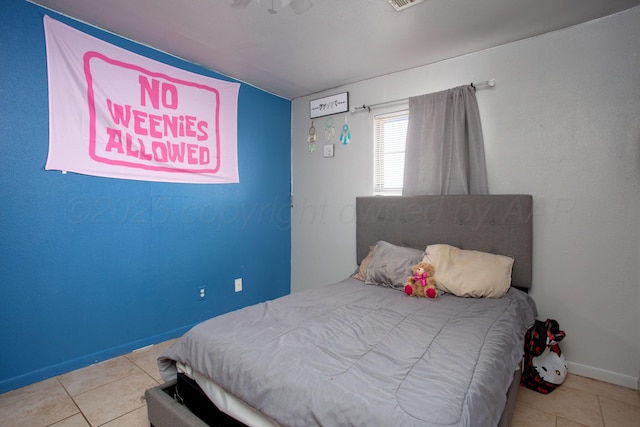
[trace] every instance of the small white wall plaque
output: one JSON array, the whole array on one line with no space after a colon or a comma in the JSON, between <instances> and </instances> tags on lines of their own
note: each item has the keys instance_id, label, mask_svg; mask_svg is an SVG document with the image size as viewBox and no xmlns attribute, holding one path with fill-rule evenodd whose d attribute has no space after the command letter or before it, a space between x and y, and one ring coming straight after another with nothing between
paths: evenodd
<instances>
[{"instance_id":1,"label":"small white wall plaque","mask_svg":"<svg viewBox=\"0 0 640 427\"><path fill-rule=\"evenodd\" d=\"M324 146L324 156L325 158L330 157L334 157L334 144L327 144L325 145Z\"/></svg>"}]
</instances>

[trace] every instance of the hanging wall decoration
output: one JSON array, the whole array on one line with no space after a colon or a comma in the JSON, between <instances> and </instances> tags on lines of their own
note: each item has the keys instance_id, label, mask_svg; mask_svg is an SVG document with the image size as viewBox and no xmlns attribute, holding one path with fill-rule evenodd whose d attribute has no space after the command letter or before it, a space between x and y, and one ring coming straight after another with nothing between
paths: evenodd
<instances>
[{"instance_id":1,"label":"hanging wall decoration","mask_svg":"<svg viewBox=\"0 0 640 427\"><path fill-rule=\"evenodd\" d=\"M332 117L327 117L325 120L325 137L327 142L330 142L333 138L335 134L334 121Z\"/></svg>"},{"instance_id":2,"label":"hanging wall decoration","mask_svg":"<svg viewBox=\"0 0 640 427\"><path fill-rule=\"evenodd\" d=\"M216 79L179 69L123 49L93 37L44 15L49 97L49 152L45 168L104 177L138 180L189 183L238 183L237 140L237 103L240 84Z\"/></svg>"},{"instance_id":3,"label":"hanging wall decoration","mask_svg":"<svg viewBox=\"0 0 640 427\"><path fill-rule=\"evenodd\" d=\"M312 120L311 125L311 126L309 130L309 134L307 139L308 147L308 151L312 154L315 150L315 143L317 139L316 132L316 130Z\"/></svg>"},{"instance_id":4,"label":"hanging wall decoration","mask_svg":"<svg viewBox=\"0 0 640 427\"><path fill-rule=\"evenodd\" d=\"M349 111L348 92L338 94L310 101L310 117L311 119Z\"/></svg>"},{"instance_id":5,"label":"hanging wall decoration","mask_svg":"<svg viewBox=\"0 0 640 427\"><path fill-rule=\"evenodd\" d=\"M340 141L345 145L350 141L351 137L350 129L348 124L347 121L347 116L345 116L345 121L342 127L342 129L340 137Z\"/></svg>"}]
</instances>

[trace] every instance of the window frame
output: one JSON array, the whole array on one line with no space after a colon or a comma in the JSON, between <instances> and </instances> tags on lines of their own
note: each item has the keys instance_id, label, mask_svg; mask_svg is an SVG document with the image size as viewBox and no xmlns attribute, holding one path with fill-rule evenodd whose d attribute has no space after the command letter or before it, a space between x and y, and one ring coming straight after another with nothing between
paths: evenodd
<instances>
[{"instance_id":1,"label":"window frame","mask_svg":"<svg viewBox=\"0 0 640 427\"><path fill-rule=\"evenodd\" d=\"M404 156L406 149L406 133L408 125L409 113L408 106L397 106L394 110L384 112L374 115L373 120L373 140L374 144L373 173L373 195L401 195L403 188ZM392 132L399 132L399 134L385 134L385 125L393 126L394 122L399 122L401 129L386 129ZM394 169L393 176L384 176L388 174L389 168ZM401 154L401 160L389 158L390 155L395 157Z\"/></svg>"}]
</instances>

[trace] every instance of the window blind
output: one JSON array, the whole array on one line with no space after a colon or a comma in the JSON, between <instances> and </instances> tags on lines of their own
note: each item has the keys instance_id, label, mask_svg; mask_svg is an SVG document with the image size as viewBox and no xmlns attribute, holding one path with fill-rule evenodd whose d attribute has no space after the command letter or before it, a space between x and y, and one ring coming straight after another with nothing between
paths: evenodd
<instances>
[{"instance_id":1,"label":"window blind","mask_svg":"<svg viewBox=\"0 0 640 427\"><path fill-rule=\"evenodd\" d=\"M407 109L401 111L374 116L374 194L388 195L401 194L403 185L405 152L407 128L409 113Z\"/></svg>"}]
</instances>

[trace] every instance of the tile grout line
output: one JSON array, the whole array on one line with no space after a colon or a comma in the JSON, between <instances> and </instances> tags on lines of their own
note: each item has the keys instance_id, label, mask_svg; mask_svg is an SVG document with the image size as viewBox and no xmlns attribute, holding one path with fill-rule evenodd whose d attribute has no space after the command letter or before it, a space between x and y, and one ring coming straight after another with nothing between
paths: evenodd
<instances>
[{"instance_id":1,"label":"tile grout line","mask_svg":"<svg viewBox=\"0 0 640 427\"><path fill-rule=\"evenodd\" d=\"M603 397L621 404L640 407L640 405L625 400L613 395L598 393L596 393L598 397ZM635 390L631 389L629 389L633 391Z\"/></svg>"},{"instance_id":2,"label":"tile grout line","mask_svg":"<svg viewBox=\"0 0 640 427\"><path fill-rule=\"evenodd\" d=\"M606 425L604 417L604 412L602 406L601 399L601 395L599 394L597 394L598 404L598 406L600 410L601 419L603 427L606 427Z\"/></svg>"},{"instance_id":3,"label":"tile grout line","mask_svg":"<svg viewBox=\"0 0 640 427\"><path fill-rule=\"evenodd\" d=\"M554 426L557 427L558 420L558 416L556 414L548 412L542 409L532 406L520 403L518 403L522 406L531 410L537 411L550 416L553 417L554 421Z\"/></svg>"},{"instance_id":4,"label":"tile grout line","mask_svg":"<svg viewBox=\"0 0 640 427\"><path fill-rule=\"evenodd\" d=\"M557 427L560 418L564 418L568 420L574 422L581 423L573 418L563 417L551 412L547 412L544 408L540 408L535 406L529 405L523 402L517 402L517 404L521 405L527 408L535 410L540 412L554 417L554 423L555 427ZM565 384L563 386L566 388L576 390L580 390L595 396L598 401L598 407L602 424L603 427L606 427L604 423L604 416L600 402L600 396L599 392L582 390L580 388L572 387ZM547 394L535 393L534 391L536 397L541 399L548 398L552 393Z\"/></svg>"},{"instance_id":5,"label":"tile grout line","mask_svg":"<svg viewBox=\"0 0 640 427\"><path fill-rule=\"evenodd\" d=\"M60 379L58 375L55 378L59 385L60 385L67 395L72 401L78 411L77 413L73 414L70 416L63 419L59 420L54 423L49 425L53 425L62 421L70 418L78 414L80 414L90 427L90 425L91 425L75 399L70 393Z\"/></svg>"},{"instance_id":6,"label":"tile grout line","mask_svg":"<svg viewBox=\"0 0 640 427\"><path fill-rule=\"evenodd\" d=\"M59 378L57 375L55 378L66 393L73 402L79 413L90 427L98 427L93 425L82 410L76 399L71 394ZM92 391L94 391L104 386L112 384L119 381L125 380L130 376L125 376L113 380L83 391L77 394L76 396L81 396ZM112 419L105 422L99 425L105 425L141 408L146 404L144 394L140 397L141 405L130 411L119 415ZM125 357L126 360L140 370L139 373L143 374L152 380L153 382L158 383L156 379L152 377L149 373L132 360L124 355L117 357ZM55 421L60 423L61 420ZM75 413L71 416L77 415ZM71 417L67 417L66 419Z\"/></svg>"},{"instance_id":7,"label":"tile grout line","mask_svg":"<svg viewBox=\"0 0 640 427\"><path fill-rule=\"evenodd\" d=\"M125 375L121 377L113 379L110 381L96 385L81 392L77 393L76 397L92 391L96 390L101 387L126 379L132 375L130 373L129 375ZM145 370L141 368L135 363L123 355L116 357L112 359L108 359L93 365L88 366L87 368L97 365L97 364L107 362L118 358L125 357L126 360L140 370L143 374L149 375ZM65 391L72 397L65 387ZM62 381L58 380L61 384L62 386ZM60 375L55 378L59 379ZM72 371L68 373L75 372L76 371Z\"/></svg>"},{"instance_id":8,"label":"tile grout line","mask_svg":"<svg viewBox=\"0 0 640 427\"><path fill-rule=\"evenodd\" d=\"M124 355L123 356L148 376L155 382L159 385L163 384L162 383L161 380L156 379L153 375L152 373L147 372L147 370L143 367L127 356L129 354L134 353L132 352ZM155 346L156 345L151 345L153 346L148 346L147 348Z\"/></svg>"},{"instance_id":9,"label":"tile grout line","mask_svg":"<svg viewBox=\"0 0 640 427\"><path fill-rule=\"evenodd\" d=\"M128 357L129 356L127 355L131 353L127 353L127 354L123 355L128 361L134 365L143 372L147 375L151 377L153 380L157 382L153 376L149 373L141 366L133 360ZM144 347L146 348L150 347L148 346L149 347Z\"/></svg>"},{"instance_id":10,"label":"tile grout line","mask_svg":"<svg viewBox=\"0 0 640 427\"><path fill-rule=\"evenodd\" d=\"M144 407L147 404L143 396L141 399L142 403L143 402L142 406L141 406L119 415L114 418L96 426L95 427L101 427L120 419ZM95 426L93 426L89 423L90 426L93 427Z\"/></svg>"}]
</instances>

